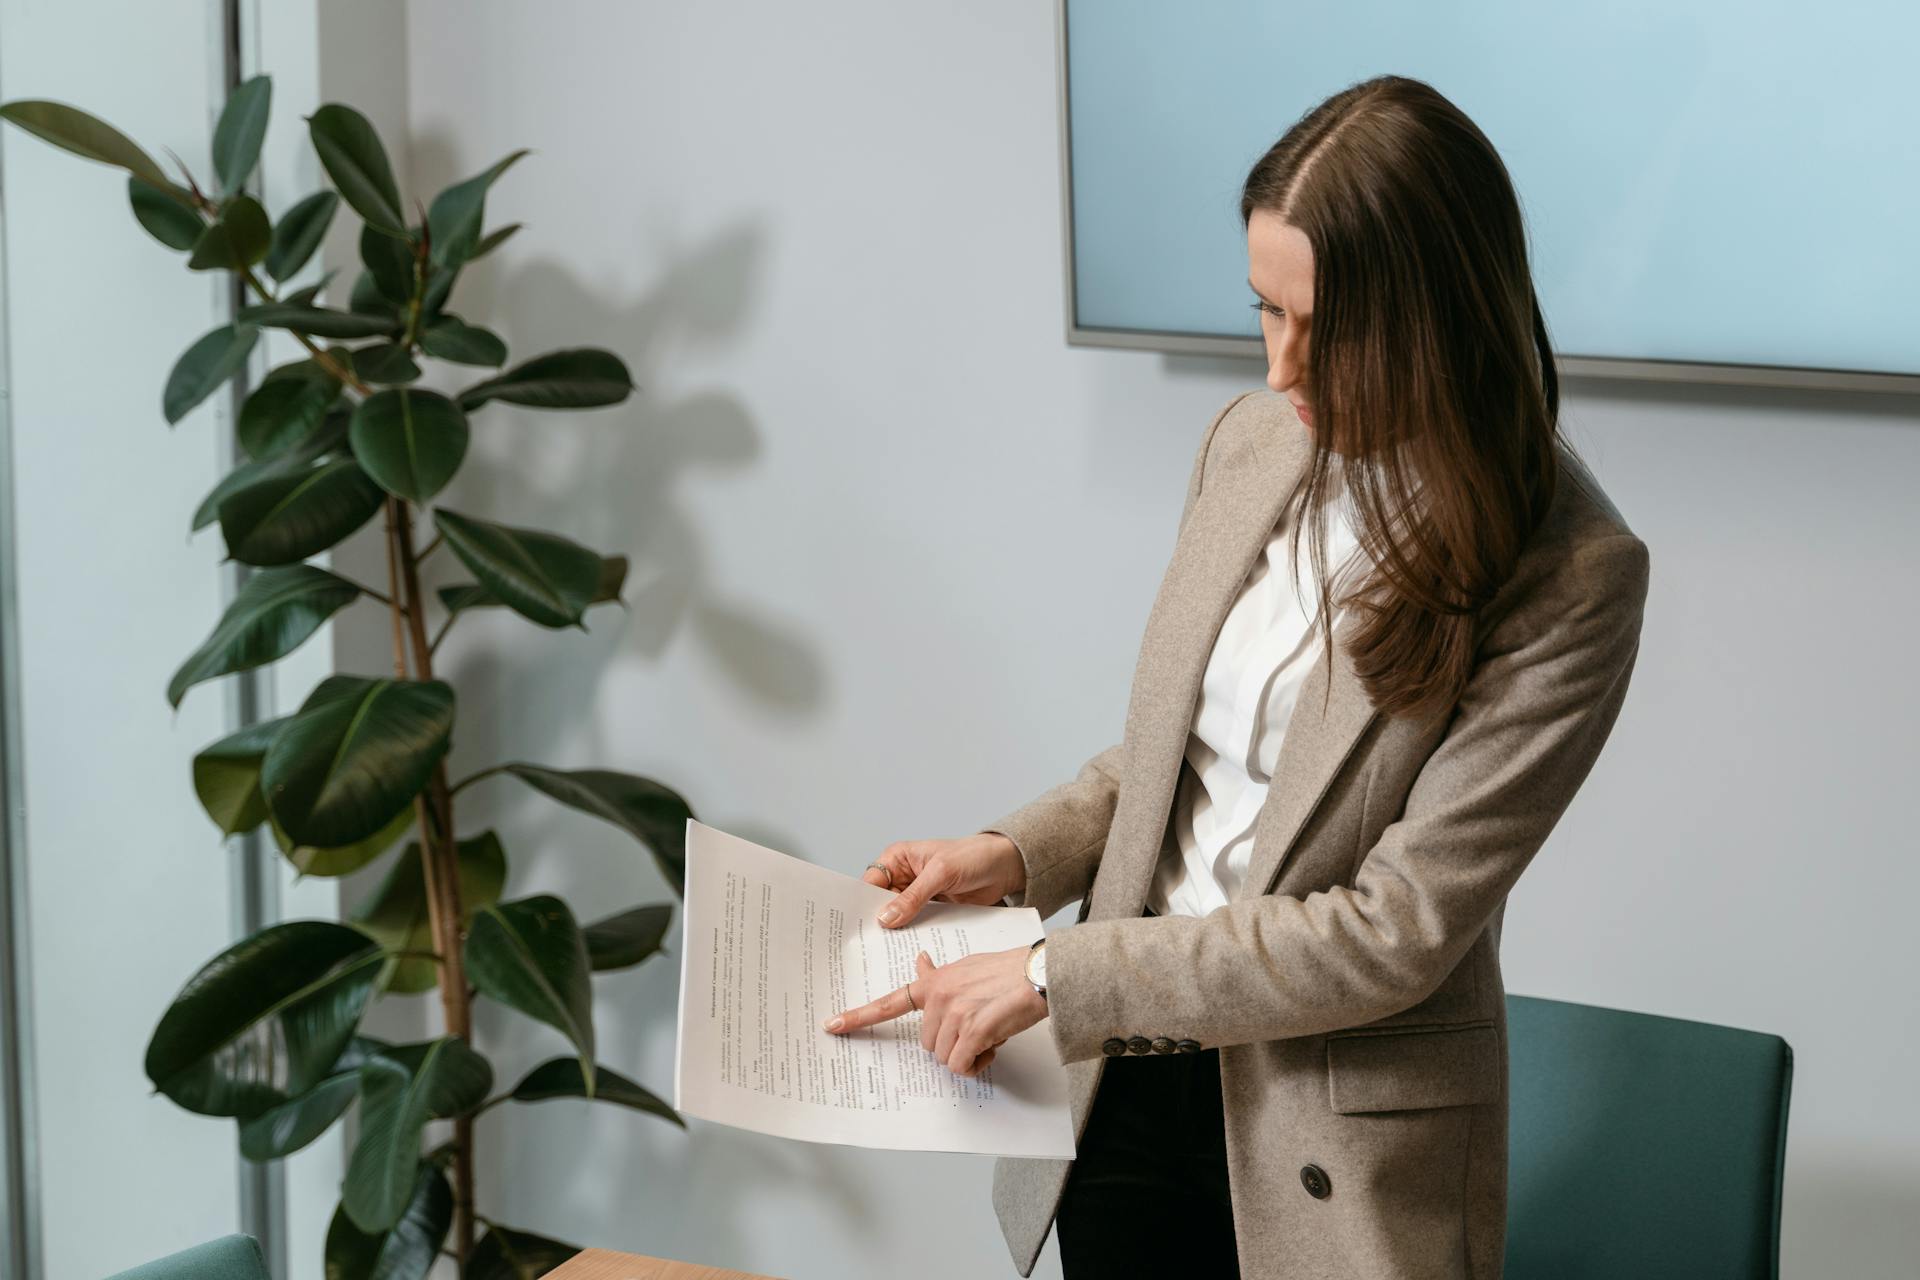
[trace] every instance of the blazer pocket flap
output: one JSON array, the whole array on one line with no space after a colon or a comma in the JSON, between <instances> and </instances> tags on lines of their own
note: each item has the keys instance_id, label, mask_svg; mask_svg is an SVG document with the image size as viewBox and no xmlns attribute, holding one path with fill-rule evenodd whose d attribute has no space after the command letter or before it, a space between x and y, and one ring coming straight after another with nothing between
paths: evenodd
<instances>
[{"instance_id":1,"label":"blazer pocket flap","mask_svg":"<svg viewBox=\"0 0 1920 1280\"><path fill-rule=\"evenodd\" d=\"M1501 1047L1494 1024L1484 1024L1329 1035L1326 1044L1330 1106L1338 1114L1418 1108L1445 1107L1496 1101L1501 1091Z\"/></svg>"}]
</instances>

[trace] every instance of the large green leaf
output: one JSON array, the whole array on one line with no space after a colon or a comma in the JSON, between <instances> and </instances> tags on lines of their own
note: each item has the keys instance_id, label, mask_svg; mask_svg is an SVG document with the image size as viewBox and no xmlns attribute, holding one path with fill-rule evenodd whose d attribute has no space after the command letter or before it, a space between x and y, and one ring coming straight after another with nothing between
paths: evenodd
<instances>
[{"instance_id":1,"label":"large green leaf","mask_svg":"<svg viewBox=\"0 0 1920 1280\"><path fill-rule=\"evenodd\" d=\"M416 502L424 502L439 492L457 471L468 449L469 431L466 416L452 400L435 392L411 387L382 390L361 401L350 422L350 442L361 465L386 491Z\"/></svg>"},{"instance_id":2,"label":"large green leaf","mask_svg":"<svg viewBox=\"0 0 1920 1280\"><path fill-rule=\"evenodd\" d=\"M253 829L269 815L259 784L260 769L267 747L287 718L281 717L248 726L211 744L195 755L192 766L193 784L202 805L223 834L229 836Z\"/></svg>"},{"instance_id":3,"label":"large green leaf","mask_svg":"<svg viewBox=\"0 0 1920 1280\"><path fill-rule=\"evenodd\" d=\"M491 399L543 408L591 407L617 403L625 399L634 386L624 361L609 351L592 348L561 349L532 359L504 373L463 390L457 397L462 408L471 411Z\"/></svg>"},{"instance_id":4,"label":"large green leaf","mask_svg":"<svg viewBox=\"0 0 1920 1280\"><path fill-rule=\"evenodd\" d=\"M593 1084L594 1035L590 973L583 935L566 903L550 894L486 906L473 915L464 950L466 973L479 992L561 1031L577 1050L590 1092Z\"/></svg>"},{"instance_id":5,"label":"large green leaf","mask_svg":"<svg viewBox=\"0 0 1920 1280\"><path fill-rule=\"evenodd\" d=\"M422 300L422 313L430 322L441 313L458 275L458 269L444 266L432 268L428 274Z\"/></svg>"},{"instance_id":6,"label":"large green leaf","mask_svg":"<svg viewBox=\"0 0 1920 1280\"><path fill-rule=\"evenodd\" d=\"M285 212L276 226L265 262L268 273L277 281L287 281L301 270L321 244L339 203L338 193L324 189L303 198Z\"/></svg>"},{"instance_id":7,"label":"large green leaf","mask_svg":"<svg viewBox=\"0 0 1920 1280\"><path fill-rule=\"evenodd\" d=\"M400 196L386 152L371 122L358 111L343 104L331 103L320 106L308 119L310 137L324 168L344 199L368 222L396 236L405 236Z\"/></svg>"},{"instance_id":8,"label":"large green leaf","mask_svg":"<svg viewBox=\"0 0 1920 1280\"><path fill-rule=\"evenodd\" d=\"M685 1128L685 1122L670 1105L640 1085L602 1065L597 1066L594 1092L589 1096L578 1059L562 1057L550 1060L533 1069L515 1088L511 1096L515 1101L532 1102L562 1098L585 1098L625 1106L661 1117Z\"/></svg>"},{"instance_id":9,"label":"large green leaf","mask_svg":"<svg viewBox=\"0 0 1920 1280\"><path fill-rule=\"evenodd\" d=\"M370 837L338 846L305 845L293 840L268 813L269 827L282 854L300 874L330 878L348 875L373 861L393 847L416 823L416 809L410 805L399 810L383 828Z\"/></svg>"},{"instance_id":10,"label":"large green leaf","mask_svg":"<svg viewBox=\"0 0 1920 1280\"><path fill-rule=\"evenodd\" d=\"M243 1157L258 1162L282 1158L310 1144L339 1118L359 1093L359 1065L372 1053L383 1046L380 1041L356 1035L325 1077L308 1091L239 1123L239 1145Z\"/></svg>"},{"instance_id":11,"label":"large green leaf","mask_svg":"<svg viewBox=\"0 0 1920 1280\"><path fill-rule=\"evenodd\" d=\"M507 345L498 335L482 327L469 325L456 316L442 315L419 334L419 346L428 356L461 364L496 367L504 363L507 357Z\"/></svg>"},{"instance_id":12,"label":"large green leaf","mask_svg":"<svg viewBox=\"0 0 1920 1280\"><path fill-rule=\"evenodd\" d=\"M331 412L313 433L290 449L237 467L215 485L202 500L195 512L192 527L195 532L218 519L219 506L226 498L271 476L292 474L303 470L320 457L346 449L349 414L344 411Z\"/></svg>"},{"instance_id":13,"label":"large green leaf","mask_svg":"<svg viewBox=\"0 0 1920 1280\"><path fill-rule=\"evenodd\" d=\"M228 198L214 222L205 227L193 248L187 265L193 270L224 270L237 271L263 260L271 243L272 231L270 221L263 207L251 195L240 194Z\"/></svg>"},{"instance_id":14,"label":"large green leaf","mask_svg":"<svg viewBox=\"0 0 1920 1280\"><path fill-rule=\"evenodd\" d=\"M557 801L603 819L628 832L649 849L661 871L677 894L684 895L686 820L695 816L684 797L654 779L601 769L564 771L521 762L511 762L499 768L516 776Z\"/></svg>"},{"instance_id":15,"label":"large green leaf","mask_svg":"<svg viewBox=\"0 0 1920 1280\"><path fill-rule=\"evenodd\" d=\"M171 370L163 396L163 412L169 425L175 424L190 411L243 367L258 337L258 327L242 322L218 327L205 334L184 352Z\"/></svg>"},{"instance_id":16,"label":"large green leaf","mask_svg":"<svg viewBox=\"0 0 1920 1280\"><path fill-rule=\"evenodd\" d=\"M444 607L451 613L479 607L501 607L504 603L478 583L462 583L438 588L437 593ZM618 555L601 557L599 584L589 604L612 602L625 603L620 596L629 564L627 556Z\"/></svg>"},{"instance_id":17,"label":"large green leaf","mask_svg":"<svg viewBox=\"0 0 1920 1280\"><path fill-rule=\"evenodd\" d=\"M343 1115L359 1092L359 1076L356 1069L325 1078L308 1092L239 1123L241 1154L248 1160L263 1162L283 1158L311 1143Z\"/></svg>"},{"instance_id":18,"label":"large green leaf","mask_svg":"<svg viewBox=\"0 0 1920 1280\"><path fill-rule=\"evenodd\" d=\"M596 972L614 971L636 965L658 952L672 917L672 904L650 904L630 909L588 925L585 934L591 968Z\"/></svg>"},{"instance_id":19,"label":"large green leaf","mask_svg":"<svg viewBox=\"0 0 1920 1280\"><path fill-rule=\"evenodd\" d=\"M575 625L585 628L580 618L597 593L601 579L601 556L564 537L541 530L494 523L438 507L432 512L435 525L450 547L494 597L532 621L553 628Z\"/></svg>"},{"instance_id":20,"label":"large green leaf","mask_svg":"<svg viewBox=\"0 0 1920 1280\"><path fill-rule=\"evenodd\" d=\"M383 882L355 911L354 921L391 951L435 951L435 945L418 841L409 842L391 865ZM470 919L475 910L498 901L507 872L505 851L494 831L457 841L457 870L463 918ZM418 993L436 985L439 970L431 960L399 959L385 980L384 989L399 993Z\"/></svg>"},{"instance_id":21,"label":"large green leaf","mask_svg":"<svg viewBox=\"0 0 1920 1280\"><path fill-rule=\"evenodd\" d=\"M325 1076L347 1046L373 989L385 956L375 939L351 927L324 921L300 920L271 926L238 943L208 962L188 981L158 1023L146 1050L145 1071L158 1090L186 1109L208 1115L249 1117L309 1090Z\"/></svg>"},{"instance_id":22,"label":"large green leaf","mask_svg":"<svg viewBox=\"0 0 1920 1280\"><path fill-rule=\"evenodd\" d=\"M579 1247L527 1232L495 1225L479 1240L461 1273L461 1280L536 1280L554 1270L582 1251Z\"/></svg>"},{"instance_id":23,"label":"large green leaf","mask_svg":"<svg viewBox=\"0 0 1920 1280\"><path fill-rule=\"evenodd\" d=\"M262 785L273 817L292 838L303 844L334 846L350 844L382 830L425 787L434 767L448 750L454 717L454 691L446 682L334 675L322 681L274 738L263 762Z\"/></svg>"},{"instance_id":24,"label":"large green leaf","mask_svg":"<svg viewBox=\"0 0 1920 1280\"><path fill-rule=\"evenodd\" d=\"M392 848L415 823L414 807L403 807L386 826L372 836L343 846L302 845L292 839L271 817L259 785L261 769L269 743L290 716L251 725L209 746L193 758L194 787L209 815L226 836L250 830L266 819L279 850L300 874L336 878L358 870Z\"/></svg>"},{"instance_id":25,"label":"large green leaf","mask_svg":"<svg viewBox=\"0 0 1920 1280\"><path fill-rule=\"evenodd\" d=\"M401 317L401 308L386 299L377 286L371 272L362 269L356 277L350 293L349 308L355 314L384 316L394 323L396 331L404 327L404 321Z\"/></svg>"},{"instance_id":26,"label":"large green leaf","mask_svg":"<svg viewBox=\"0 0 1920 1280\"><path fill-rule=\"evenodd\" d=\"M156 239L169 248L184 251L192 248L199 239L206 224L197 212L175 200L171 192L155 186L135 174L128 176L129 201L137 221Z\"/></svg>"},{"instance_id":27,"label":"large green leaf","mask_svg":"<svg viewBox=\"0 0 1920 1280\"><path fill-rule=\"evenodd\" d=\"M458 278L459 271L448 268L432 268L427 276L420 311L420 324L424 326L433 324L443 313L452 289Z\"/></svg>"},{"instance_id":28,"label":"large green leaf","mask_svg":"<svg viewBox=\"0 0 1920 1280\"><path fill-rule=\"evenodd\" d=\"M261 570L249 575L211 634L175 673L167 689L169 703L177 709L188 688L197 683L265 665L291 653L325 621L360 595L360 587L323 569L305 563Z\"/></svg>"},{"instance_id":29,"label":"large green leaf","mask_svg":"<svg viewBox=\"0 0 1920 1280\"><path fill-rule=\"evenodd\" d=\"M244 187L258 160L270 113L271 85L268 75L256 75L235 89L229 96L216 126L212 146L214 164L223 194L236 193Z\"/></svg>"},{"instance_id":30,"label":"large green leaf","mask_svg":"<svg viewBox=\"0 0 1920 1280\"><path fill-rule=\"evenodd\" d=\"M454 1195L443 1173L437 1167L423 1162L418 1166L410 1199L403 1216L390 1230L374 1233L360 1231L341 1205L337 1208L328 1230L325 1245L324 1280L425 1280L442 1247L454 1215Z\"/></svg>"},{"instance_id":31,"label":"large green leaf","mask_svg":"<svg viewBox=\"0 0 1920 1280\"><path fill-rule=\"evenodd\" d=\"M400 341L387 341L356 349L352 352L352 366L355 374L362 382L379 385L405 384L417 381L422 375L422 371L412 358L407 346Z\"/></svg>"},{"instance_id":32,"label":"large green leaf","mask_svg":"<svg viewBox=\"0 0 1920 1280\"><path fill-rule=\"evenodd\" d=\"M47 100L17 100L0 105L0 117L73 154L124 169L172 195L181 204L192 208L191 195L170 182L158 166L138 145L107 123L68 104Z\"/></svg>"},{"instance_id":33,"label":"large green leaf","mask_svg":"<svg viewBox=\"0 0 1920 1280\"><path fill-rule=\"evenodd\" d=\"M320 307L291 305L284 303L258 303L242 308L238 315L241 320L262 326L281 328L305 334L336 338L355 338L387 335L397 331L400 323L390 315L375 316L354 312L343 312Z\"/></svg>"},{"instance_id":34,"label":"large green leaf","mask_svg":"<svg viewBox=\"0 0 1920 1280\"><path fill-rule=\"evenodd\" d=\"M372 226L363 226L359 242L361 258L381 295L395 306L404 306L412 300L415 249L412 242L383 233Z\"/></svg>"},{"instance_id":35,"label":"large green leaf","mask_svg":"<svg viewBox=\"0 0 1920 1280\"><path fill-rule=\"evenodd\" d=\"M339 384L313 361L297 362L309 375L269 377L247 395L238 418L237 437L250 458L261 459L282 451L310 437L339 397Z\"/></svg>"},{"instance_id":36,"label":"large green leaf","mask_svg":"<svg viewBox=\"0 0 1920 1280\"><path fill-rule=\"evenodd\" d=\"M368 1233L386 1231L400 1221L412 1200L419 1165L421 1134L428 1120L454 1118L481 1105L492 1085L493 1073L487 1061L458 1037L447 1036L430 1042L386 1048L369 1057L360 1067L362 1100L359 1138L349 1161L343 1185L342 1206L355 1226Z\"/></svg>"},{"instance_id":37,"label":"large green leaf","mask_svg":"<svg viewBox=\"0 0 1920 1280\"><path fill-rule=\"evenodd\" d=\"M294 469L271 469L251 483L221 498L218 515L230 559L261 566L296 563L334 546L374 517L387 499L384 492L352 457L337 457Z\"/></svg>"},{"instance_id":38,"label":"large green leaf","mask_svg":"<svg viewBox=\"0 0 1920 1280\"><path fill-rule=\"evenodd\" d=\"M480 239L486 193L492 182L529 150L524 148L511 153L482 173L445 189L433 201L428 214L432 263L457 267L471 257Z\"/></svg>"}]
</instances>

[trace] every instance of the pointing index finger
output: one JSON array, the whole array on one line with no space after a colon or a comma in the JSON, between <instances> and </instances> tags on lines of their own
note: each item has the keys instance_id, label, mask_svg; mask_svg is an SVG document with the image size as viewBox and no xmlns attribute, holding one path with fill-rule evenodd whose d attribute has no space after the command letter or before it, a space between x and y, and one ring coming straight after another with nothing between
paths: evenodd
<instances>
[{"instance_id":1,"label":"pointing index finger","mask_svg":"<svg viewBox=\"0 0 1920 1280\"><path fill-rule=\"evenodd\" d=\"M838 1014L826 1021L825 1029L831 1032L844 1033L898 1017L915 1011L904 986L876 1000Z\"/></svg>"}]
</instances>

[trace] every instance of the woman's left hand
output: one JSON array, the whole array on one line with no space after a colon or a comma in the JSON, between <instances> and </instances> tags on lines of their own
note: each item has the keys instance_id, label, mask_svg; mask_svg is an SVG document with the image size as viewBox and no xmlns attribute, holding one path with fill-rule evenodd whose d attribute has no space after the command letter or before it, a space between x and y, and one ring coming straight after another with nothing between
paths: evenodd
<instances>
[{"instance_id":1,"label":"woman's left hand","mask_svg":"<svg viewBox=\"0 0 1920 1280\"><path fill-rule=\"evenodd\" d=\"M1047 1017L1047 1002L1026 979L1025 968L1029 947L972 954L938 967L924 950L916 958L917 977L911 982L911 1003L906 986L865 1005L847 1010L827 1020L826 1030L841 1034L911 1013L916 1006L922 1015L921 1044L957 1075L975 1075L990 1063L999 1045Z\"/></svg>"}]
</instances>

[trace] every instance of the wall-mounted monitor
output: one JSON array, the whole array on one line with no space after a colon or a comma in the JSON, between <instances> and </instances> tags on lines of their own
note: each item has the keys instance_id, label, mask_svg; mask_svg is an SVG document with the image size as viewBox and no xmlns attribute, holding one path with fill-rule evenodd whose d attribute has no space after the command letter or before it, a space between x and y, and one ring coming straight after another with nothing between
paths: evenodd
<instances>
[{"instance_id":1,"label":"wall-mounted monitor","mask_svg":"<svg viewBox=\"0 0 1920 1280\"><path fill-rule=\"evenodd\" d=\"M1585 375L1920 392L1920 5L1907 0L1838 0L1821 7L1757 0L1540 4L1535 0L1477 0L1463 4L1374 0L1320 6L1261 0L1057 0L1065 202L1067 334L1069 343L1217 354L1260 354L1237 199L1252 163L1310 107L1350 84L1387 71L1426 80L1461 107L1493 141L1514 179L1528 226L1535 283L1563 372Z\"/></svg>"}]
</instances>

